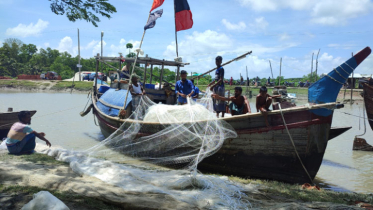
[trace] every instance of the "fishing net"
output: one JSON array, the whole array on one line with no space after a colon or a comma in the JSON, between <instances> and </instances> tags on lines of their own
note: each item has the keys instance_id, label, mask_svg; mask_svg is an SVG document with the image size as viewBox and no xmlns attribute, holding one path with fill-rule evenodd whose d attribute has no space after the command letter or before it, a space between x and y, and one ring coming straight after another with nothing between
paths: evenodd
<instances>
[{"instance_id":1,"label":"fishing net","mask_svg":"<svg viewBox=\"0 0 373 210\"><path fill-rule=\"evenodd\" d=\"M121 126L107 138L85 152L89 156L78 153L73 153L66 151L48 151L49 155L53 155L58 159L69 162L74 171L96 177L104 181L124 188L142 192L159 192L168 194L176 199L201 208L248 208L250 204L242 186L235 185L225 177L201 174L197 169L198 163L217 152L222 146L226 139L236 138L237 134L230 124L216 117L212 110L213 104L211 97L211 93L208 89L203 98L196 102L189 98L187 104L182 106L174 106L154 103L148 97L144 96L131 116L123 122Z\"/></svg>"}]
</instances>

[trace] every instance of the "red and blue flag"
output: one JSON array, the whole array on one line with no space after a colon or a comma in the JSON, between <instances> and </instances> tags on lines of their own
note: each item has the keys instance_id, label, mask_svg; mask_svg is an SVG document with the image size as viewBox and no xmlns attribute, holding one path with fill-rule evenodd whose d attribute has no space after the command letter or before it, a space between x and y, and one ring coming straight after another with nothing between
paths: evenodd
<instances>
[{"instance_id":1,"label":"red and blue flag","mask_svg":"<svg viewBox=\"0 0 373 210\"><path fill-rule=\"evenodd\" d=\"M186 30L192 28L193 24L192 14L190 10L189 4L188 4L187 0L174 0L175 12L175 19L176 31Z\"/></svg>"},{"instance_id":2,"label":"red and blue flag","mask_svg":"<svg viewBox=\"0 0 373 210\"><path fill-rule=\"evenodd\" d=\"M153 3L152 7L150 11L150 12L162 5L164 2L164 0L154 0Z\"/></svg>"}]
</instances>

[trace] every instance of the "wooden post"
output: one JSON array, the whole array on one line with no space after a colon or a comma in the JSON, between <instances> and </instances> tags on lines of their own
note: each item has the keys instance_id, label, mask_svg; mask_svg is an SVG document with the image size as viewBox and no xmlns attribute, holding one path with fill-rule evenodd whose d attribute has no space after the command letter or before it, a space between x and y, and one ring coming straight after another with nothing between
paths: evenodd
<instances>
[{"instance_id":1,"label":"wooden post","mask_svg":"<svg viewBox=\"0 0 373 210\"><path fill-rule=\"evenodd\" d=\"M314 52L312 55L311 68L311 76L310 74L311 78L311 81L309 82L312 82L312 78L313 68L313 62Z\"/></svg>"},{"instance_id":2,"label":"wooden post","mask_svg":"<svg viewBox=\"0 0 373 210\"><path fill-rule=\"evenodd\" d=\"M273 74L272 68L270 60L269 61L271 71L272 79L274 79Z\"/></svg>"},{"instance_id":3,"label":"wooden post","mask_svg":"<svg viewBox=\"0 0 373 210\"><path fill-rule=\"evenodd\" d=\"M318 58L320 50L321 49L319 49L316 59L316 68L315 73L316 71L315 76L315 83L317 81L317 77L318 63Z\"/></svg>"},{"instance_id":4,"label":"wooden post","mask_svg":"<svg viewBox=\"0 0 373 210\"><path fill-rule=\"evenodd\" d=\"M161 90L161 86L163 78L164 64L162 61L162 66L160 78L159 89L160 90ZM164 62L164 59L163 60Z\"/></svg>"},{"instance_id":5,"label":"wooden post","mask_svg":"<svg viewBox=\"0 0 373 210\"><path fill-rule=\"evenodd\" d=\"M352 102L353 93L354 83L354 71L352 71L351 86L351 92L350 105L354 104ZM352 52L352 56L353 58L353 54Z\"/></svg>"},{"instance_id":6,"label":"wooden post","mask_svg":"<svg viewBox=\"0 0 373 210\"><path fill-rule=\"evenodd\" d=\"M181 80L180 79L180 66L177 66L177 81ZM176 83L175 82L175 84L176 84Z\"/></svg>"},{"instance_id":7,"label":"wooden post","mask_svg":"<svg viewBox=\"0 0 373 210\"><path fill-rule=\"evenodd\" d=\"M144 79L144 83L143 81L144 85L144 89L146 84L147 71L147 67L148 63L146 61L145 66Z\"/></svg>"},{"instance_id":8,"label":"wooden post","mask_svg":"<svg viewBox=\"0 0 373 210\"><path fill-rule=\"evenodd\" d=\"M153 71L153 64L151 64L150 75L150 84L152 84L152 77L153 73L152 75Z\"/></svg>"},{"instance_id":9,"label":"wooden post","mask_svg":"<svg viewBox=\"0 0 373 210\"><path fill-rule=\"evenodd\" d=\"M280 60L280 69L279 82L279 87L281 84L281 71L282 61L282 57Z\"/></svg>"}]
</instances>

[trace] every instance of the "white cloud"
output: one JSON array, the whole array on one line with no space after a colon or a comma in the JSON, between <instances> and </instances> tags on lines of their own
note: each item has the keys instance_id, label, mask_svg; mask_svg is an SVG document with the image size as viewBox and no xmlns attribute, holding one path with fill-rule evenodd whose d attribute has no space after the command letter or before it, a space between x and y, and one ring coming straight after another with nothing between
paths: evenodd
<instances>
[{"instance_id":1,"label":"white cloud","mask_svg":"<svg viewBox=\"0 0 373 210\"><path fill-rule=\"evenodd\" d=\"M98 52L100 55L101 53L101 41L98 41L96 45L94 47L93 45L92 55L96 56ZM104 56L108 56L108 54L106 54L105 47L107 43L104 41L102 42L103 48L103 54Z\"/></svg>"},{"instance_id":2,"label":"white cloud","mask_svg":"<svg viewBox=\"0 0 373 210\"><path fill-rule=\"evenodd\" d=\"M86 45L88 46L81 48L84 49L88 49L86 50L91 49L100 41L98 41L92 40L91 42Z\"/></svg>"},{"instance_id":3,"label":"white cloud","mask_svg":"<svg viewBox=\"0 0 373 210\"><path fill-rule=\"evenodd\" d=\"M45 44L44 42L44 47L46 48L50 47L50 43L46 42Z\"/></svg>"},{"instance_id":4,"label":"white cloud","mask_svg":"<svg viewBox=\"0 0 373 210\"><path fill-rule=\"evenodd\" d=\"M290 36L286 33L284 33L279 36L280 41L284 41L290 39Z\"/></svg>"},{"instance_id":5,"label":"white cloud","mask_svg":"<svg viewBox=\"0 0 373 210\"><path fill-rule=\"evenodd\" d=\"M61 52L67 52L71 54L73 56L77 55L77 46L74 47L73 44L73 39L72 41L71 37L67 36L62 39L61 40L59 44L57 49Z\"/></svg>"},{"instance_id":6,"label":"white cloud","mask_svg":"<svg viewBox=\"0 0 373 210\"><path fill-rule=\"evenodd\" d=\"M373 7L373 3L369 0L325 0L319 2L315 4L312 10L312 22L327 25L342 25L346 24L348 19L354 18L368 13L372 11Z\"/></svg>"},{"instance_id":7,"label":"white cloud","mask_svg":"<svg viewBox=\"0 0 373 210\"><path fill-rule=\"evenodd\" d=\"M242 21L238 22L240 23L234 24L229 22L228 20L224 19L223 18L222 22L225 27L229 30L242 30L246 28L246 24Z\"/></svg>"},{"instance_id":8,"label":"white cloud","mask_svg":"<svg viewBox=\"0 0 373 210\"><path fill-rule=\"evenodd\" d=\"M269 24L265 19L264 17L257 17L259 18L255 18L250 24L249 22L250 33L254 33L261 32L265 31L267 27Z\"/></svg>"},{"instance_id":9,"label":"white cloud","mask_svg":"<svg viewBox=\"0 0 373 210\"><path fill-rule=\"evenodd\" d=\"M309 11L311 19L311 22L318 24L327 25L342 25L346 24L349 19L355 18L369 13L373 11L373 2L370 0L325 0L321 1L313 0L260 0L262 1L254 0L237 0L241 5L249 8L253 10L261 12L266 11L273 11L285 9L290 9L300 11Z\"/></svg>"},{"instance_id":10,"label":"white cloud","mask_svg":"<svg viewBox=\"0 0 373 210\"><path fill-rule=\"evenodd\" d=\"M47 28L47 27L49 23L48 21L44 21L40 19L39 19L37 23L34 26L33 22L28 25L20 24L16 27L12 28L8 28L6 31L6 35L9 36L24 37L35 36L39 36L42 31Z\"/></svg>"}]
</instances>

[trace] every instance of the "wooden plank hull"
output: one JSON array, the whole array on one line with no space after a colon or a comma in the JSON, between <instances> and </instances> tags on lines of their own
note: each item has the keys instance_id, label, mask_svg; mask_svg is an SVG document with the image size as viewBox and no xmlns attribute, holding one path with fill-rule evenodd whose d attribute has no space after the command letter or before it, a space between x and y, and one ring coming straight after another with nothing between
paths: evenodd
<instances>
[{"instance_id":1,"label":"wooden plank hull","mask_svg":"<svg viewBox=\"0 0 373 210\"><path fill-rule=\"evenodd\" d=\"M9 131L9 130L13 124L19 121L18 116L19 112L7 112L5 113L0 113L0 140L5 137L6 137ZM37 112L34 110L29 112L31 113L31 117L32 116Z\"/></svg>"},{"instance_id":2,"label":"wooden plank hull","mask_svg":"<svg viewBox=\"0 0 373 210\"><path fill-rule=\"evenodd\" d=\"M366 110L367 116L369 120L369 124L370 124L372 131L373 129L373 86L365 83L363 84L364 94L364 99Z\"/></svg>"},{"instance_id":3,"label":"wooden plank hull","mask_svg":"<svg viewBox=\"0 0 373 210\"><path fill-rule=\"evenodd\" d=\"M223 119L230 124L236 131L239 137L232 139L226 139L222 147L218 152L202 161L198 167L200 171L236 176L278 180L293 183L301 183L310 182L308 177L296 155L295 151L285 127L279 111L275 114L269 115L268 118L271 127L266 126L263 116L259 114L249 114L227 118ZM312 179L316 176L322 161L329 137L330 128L331 128L332 115L327 117L323 117L315 115L309 110L298 110L284 113L285 120L300 156ZM103 113L96 109L94 113L97 117L100 128L104 136L108 136L116 130L122 123L121 121L108 117ZM153 123L149 124L143 123L140 132L144 135L149 135L157 132L163 129L163 125Z\"/></svg>"}]
</instances>

